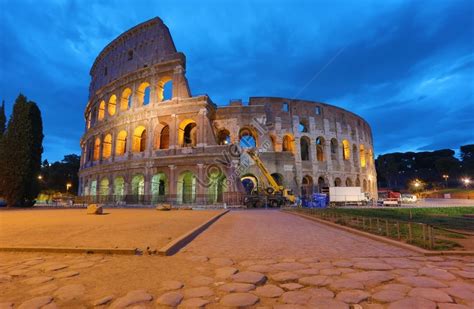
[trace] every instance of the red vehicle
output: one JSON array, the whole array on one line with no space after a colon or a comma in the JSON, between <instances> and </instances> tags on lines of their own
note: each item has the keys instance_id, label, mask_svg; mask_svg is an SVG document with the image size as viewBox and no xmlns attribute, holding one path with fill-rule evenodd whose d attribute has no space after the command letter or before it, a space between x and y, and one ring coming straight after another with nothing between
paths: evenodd
<instances>
[{"instance_id":1,"label":"red vehicle","mask_svg":"<svg viewBox=\"0 0 474 309\"><path fill-rule=\"evenodd\" d=\"M378 192L378 205L385 206L401 206L401 194L402 193L389 190L382 190Z\"/></svg>"}]
</instances>

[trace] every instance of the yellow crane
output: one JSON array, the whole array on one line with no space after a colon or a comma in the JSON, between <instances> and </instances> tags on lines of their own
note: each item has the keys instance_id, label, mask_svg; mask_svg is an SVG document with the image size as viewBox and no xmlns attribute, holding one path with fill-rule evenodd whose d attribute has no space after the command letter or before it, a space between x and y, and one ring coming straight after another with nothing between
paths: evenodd
<instances>
[{"instance_id":1,"label":"yellow crane","mask_svg":"<svg viewBox=\"0 0 474 309\"><path fill-rule=\"evenodd\" d=\"M268 203L271 207L279 207L287 204L294 203L296 199L292 192L292 190L278 184L274 178L270 173L262 161L257 154L253 149L247 149L246 152L255 163L264 177L267 181L269 185L263 194L257 190L257 194L250 195L246 199L246 205L248 206L257 207L262 206Z\"/></svg>"}]
</instances>

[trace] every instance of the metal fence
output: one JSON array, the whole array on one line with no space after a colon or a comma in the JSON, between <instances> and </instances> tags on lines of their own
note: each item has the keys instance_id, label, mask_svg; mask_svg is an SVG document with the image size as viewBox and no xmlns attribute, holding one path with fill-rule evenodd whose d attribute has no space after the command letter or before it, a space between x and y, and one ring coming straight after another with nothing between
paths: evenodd
<instances>
[{"instance_id":1,"label":"metal fence","mask_svg":"<svg viewBox=\"0 0 474 309\"><path fill-rule=\"evenodd\" d=\"M296 207L288 207L283 209L285 210L313 216L328 221L360 230L411 244L427 249L440 250L449 249L453 247L459 247L459 245L453 241L446 239L447 232L434 226L422 223L393 220L382 218L358 216L339 213L333 210L311 209Z\"/></svg>"}]
</instances>

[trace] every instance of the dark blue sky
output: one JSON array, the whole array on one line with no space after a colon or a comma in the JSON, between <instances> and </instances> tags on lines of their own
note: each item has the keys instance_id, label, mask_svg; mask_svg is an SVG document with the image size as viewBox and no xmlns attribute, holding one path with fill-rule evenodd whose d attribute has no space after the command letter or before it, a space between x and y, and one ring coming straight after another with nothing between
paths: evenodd
<instances>
[{"instance_id":1,"label":"dark blue sky","mask_svg":"<svg viewBox=\"0 0 474 309\"><path fill-rule=\"evenodd\" d=\"M38 103L42 111L45 130L44 157L51 161L61 159L67 153L79 153L79 141L84 129L83 112L87 101L90 66L103 47L121 33L135 25L156 16L161 17L170 30L177 48L187 55L187 75L193 95L208 93L217 104L227 104L230 99L241 98L245 101L251 96L278 96L327 102L353 111L368 120L373 129L376 154L398 151L450 148L457 149L460 145L474 142L474 1L405 1L200 1L32 1L0 0L0 98L6 99L8 115L15 97L21 92Z\"/></svg>"}]
</instances>

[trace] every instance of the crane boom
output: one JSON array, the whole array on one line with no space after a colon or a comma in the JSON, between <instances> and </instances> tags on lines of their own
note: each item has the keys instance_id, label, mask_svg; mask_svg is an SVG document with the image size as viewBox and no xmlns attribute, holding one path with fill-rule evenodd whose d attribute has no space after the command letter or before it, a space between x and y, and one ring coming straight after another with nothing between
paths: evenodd
<instances>
[{"instance_id":1,"label":"crane boom","mask_svg":"<svg viewBox=\"0 0 474 309\"><path fill-rule=\"evenodd\" d=\"M247 152L252 159L256 164L257 165L261 172L267 180L270 185L274 190L276 192L280 192L281 188L267 169L254 150L247 150Z\"/></svg>"}]
</instances>

